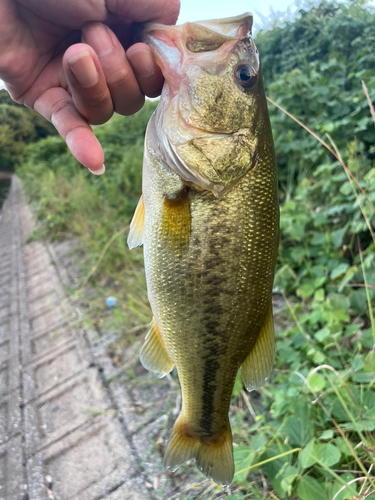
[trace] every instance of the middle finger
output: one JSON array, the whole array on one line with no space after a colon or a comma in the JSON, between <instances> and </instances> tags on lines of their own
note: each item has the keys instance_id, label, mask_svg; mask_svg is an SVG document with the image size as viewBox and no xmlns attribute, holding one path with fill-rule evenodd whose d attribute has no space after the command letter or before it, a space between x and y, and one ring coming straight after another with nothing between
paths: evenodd
<instances>
[{"instance_id":1,"label":"middle finger","mask_svg":"<svg viewBox=\"0 0 375 500\"><path fill-rule=\"evenodd\" d=\"M63 66L65 75L75 106L90 124L101 124L109 120L113 113L113 104L110 92L107 85L106 79L95 51L88 45L80 43L71 46L66 51L63 58Z\"/></svg>"},{"instance_id":2,"label":"middle finger","mask_svg":"<svg viewBox=\"0 0 375 500\"><path fill-rule=\"evenodd\" d=\"M90 23L83 28L83 40L91 46L95 51L98 57L106 79L107 85L111 95L115 111L120 114L125 115L129 115L134 113L142 107L144 102L144 95L140 88L131 66L126 56L124 49L114 33L108 27L101 23Z\"/></svg>"}]
</instances>

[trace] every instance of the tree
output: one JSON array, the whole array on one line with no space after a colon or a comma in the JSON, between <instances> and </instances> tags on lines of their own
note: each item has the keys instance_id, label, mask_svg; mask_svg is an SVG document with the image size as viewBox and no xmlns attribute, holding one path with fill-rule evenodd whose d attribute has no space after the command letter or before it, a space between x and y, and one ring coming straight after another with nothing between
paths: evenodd
<instances>
[{"instance_id":1,"label":"tree","mask_svg":"<svg viewBox=\"0 0 375 500\"><path fill-rule=\"evenodd\" d=\"M0 89L0 169L13 170L14 166L22 160L24 148L27 144L38 141L40 139L57 133L52 125L37 113L14 102L5 89Z\"/></svg>"}]
</instances>

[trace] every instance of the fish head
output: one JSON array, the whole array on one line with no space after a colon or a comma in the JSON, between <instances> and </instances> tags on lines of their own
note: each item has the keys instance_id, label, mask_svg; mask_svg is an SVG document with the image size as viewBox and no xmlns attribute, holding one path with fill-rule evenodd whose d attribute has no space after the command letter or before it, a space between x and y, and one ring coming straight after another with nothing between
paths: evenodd
<instances>
[{"instance_id":1,"label":"fish head","mask_svg":"<svg viewBox=\"0 0 375 500\"><path fill-rule=\"evenodd\" d=\"M183 24L179 26L167 26L151 23L144 28L144 41L150 45L165 78L165 83L155 121L157 139L163 160L188 183L200 189L208 190L218 197L229 191L248 171L256 166L258 137L262 127L268 119L267 109L262 80L259 55L251 35L252 14L246 14L232 18Z\"/></svg>"}]
</instances>

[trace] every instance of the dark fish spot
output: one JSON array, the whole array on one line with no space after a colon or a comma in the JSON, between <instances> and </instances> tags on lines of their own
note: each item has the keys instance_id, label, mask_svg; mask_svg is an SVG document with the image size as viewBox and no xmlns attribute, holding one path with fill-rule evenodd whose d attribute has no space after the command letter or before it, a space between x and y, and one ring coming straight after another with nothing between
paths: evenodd
<instances>
[{"instance_id":1,"label":"dark fish spot","mask_svg":"<svg viewBox=\"0 0 375 500\"><path fill-rule=\"evenodd\" d=\"M223 93L222 89L215 97L215 103L219 103L218 102L222 97Z\"/></svg>"},{"instance_id":2,"label":"dark fish spot","mask_svg":"<svg viewBox=\"0 0 375 500\"><path fill-rule=\"evenodd\" d=\"M222 315L222 314L224 310L219 304L215 305L212 305L212 301L203 302L205 306L207 303L207 307L205 309L205 313L208 315L218 315L218 316Z\"/></svg>"},{"instance_id":3,"label":"dark fish spot","mask_svg":"<svg viewBox=\"0 0 375 500\"><path fill-rule=\"evenodd\" d=\"M226 282L227 280L228 279L224 276L214 275L208 278L207 278L206 282L208 285L215 286L219 286Z\"/></svg>"},{"instance_id":4,"label":"dark fish spot","mask_svg":"<svg viewBox=\"0 0 375 500\"><path fill-rule=\"evenodd\" d=\"M213 419L214 401L214 395L216 387L216 373L220 367L219 362L210 355L209 357L205 359L203 382L203 396L202 413L200 421L200 426L203 431L210 435L212 426Z\"/></svg>"},{"instance_id":5,"label":"dark fish spot","mask_svg":"<svg viewBox=\"0 0 375 500\"><path fill-rule=\"evenodd\" d=\"M205 328L209 331L208 333L216 330L220 325L220 323L214 320L210 321L209 321L204 324Z\"/></svg>"}]
</instances>

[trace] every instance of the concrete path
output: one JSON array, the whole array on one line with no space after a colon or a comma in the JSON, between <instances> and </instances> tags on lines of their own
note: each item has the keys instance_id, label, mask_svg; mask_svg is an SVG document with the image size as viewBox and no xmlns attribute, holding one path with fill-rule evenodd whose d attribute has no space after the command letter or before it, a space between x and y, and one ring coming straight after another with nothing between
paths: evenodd
<instances>
[{"instance_id":1,"label":"concrete path","mask_svg":"<svg viewBox=\"0 0 375 500\"><path fill-rule=\"evenodd\" d=\"M147 471L140 464L131 430L136 420L123 415L131 415L132 401L123 393L120 412L112 391L102 383L102 374L88 342L86 333L80 329L74 310L68 302L56 267L51 262L51 255L41 242L24 243L34 229L30 209L23 203L20 180L13 176L10 194L5 203L0 226L0 500L100 500L140 500L155 498L148 487Z\"/></svg>"}]
</instances>

